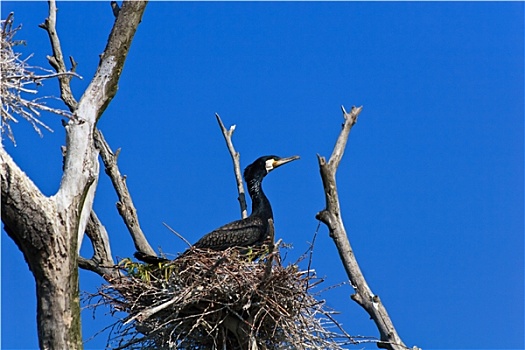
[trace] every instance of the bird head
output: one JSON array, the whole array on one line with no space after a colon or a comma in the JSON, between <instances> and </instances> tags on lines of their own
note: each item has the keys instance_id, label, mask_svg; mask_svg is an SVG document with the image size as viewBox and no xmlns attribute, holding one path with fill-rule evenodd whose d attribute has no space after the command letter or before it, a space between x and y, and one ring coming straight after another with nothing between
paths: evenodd
<instances>
[{"instance_id":1,"label":"bird head","mask_svg":"<svg viewBox=\"0 0 525 350\"><path fill-rule=\"evenodd\" d=\"M300 158L299 156L295 156L283 158L273 155L263 156L257 159L251 164L246 167L244 173L244 177L247 182L249 179L260 178L262 179L266 175L273 170L285 164Z\"/></svg>"}]
</instances>

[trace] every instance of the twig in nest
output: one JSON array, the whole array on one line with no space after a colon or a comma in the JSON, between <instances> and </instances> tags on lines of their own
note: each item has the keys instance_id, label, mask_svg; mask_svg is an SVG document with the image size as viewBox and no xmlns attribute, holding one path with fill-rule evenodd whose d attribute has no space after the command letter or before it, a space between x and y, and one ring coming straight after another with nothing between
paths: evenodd
<instances>
[{"instance_id":1,"label":"twig in nest","mask_svg":"<svg viewBox=\"0 0 525 350\"><path fill-rule=\"evenodd\" d=\"M182 240L191 248L192 244L181 235L164 222L162 224L178 237Z\"/></svg>"}]
</instances>

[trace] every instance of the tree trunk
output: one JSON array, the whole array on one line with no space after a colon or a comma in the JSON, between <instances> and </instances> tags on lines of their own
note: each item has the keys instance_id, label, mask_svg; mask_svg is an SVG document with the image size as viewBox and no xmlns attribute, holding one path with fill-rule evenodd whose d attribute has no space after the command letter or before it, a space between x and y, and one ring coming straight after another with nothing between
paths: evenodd
<instances>
[{"instance_id":1,"label":"tree trunk","mask_svg":"<svg viewBox=\"0 0 525 350\"><path fill-rule=\"evenodd\" d=\"M37 313L39 344L41 349L82 349L82 344L79 299L78 295L77 240L76 230L79 219L75 209L64 213L58 213L55 198L45 197L34 184L16 165L8 154L0 147L2 202L2 218L5 230L21 250L35 279L37 295Z\"/></svg>"},{"instance_id":2,"label":"tree trunk","mask_svg":"<svg viewBox=\"0 0 525 350\"><path fill-rule=\"evenodd\" d=\"M59 190L54 196L46 197L23 171L18 166L0 144L1 206L4 228L22 252L36 281L39 343L41 349L82 349L78 272L78 251L91 211L99 173L98 152L94 145L93 134L97 121L116 93L121 72L133 38L147 3L142 1L125 1L119 11L96 73L81 99L77 104L68 85L70 79L60 78L62 100L70 107L74 117L66 124L66 150L64 158L64 171ZM49 1L49 16L41 27L48 31L54 55L48 57L52 66L60 73L64 73L65 67L56 29L56 1Z\"/></svg>"},{"instance_id":3,"label":"tree trunk","mask_svg":"<svg viewBox=\"0 0 525 350\"><path fill-rule=\"evenodd\" d=\"M83 347L81 333L80 308L78 294L78 269L74 269L70 271L56 269L53 276L48 276L52 278L36 279L37 291L37 315L39 343L41 349L80 349Z\"/></svg>"}]
</instances>

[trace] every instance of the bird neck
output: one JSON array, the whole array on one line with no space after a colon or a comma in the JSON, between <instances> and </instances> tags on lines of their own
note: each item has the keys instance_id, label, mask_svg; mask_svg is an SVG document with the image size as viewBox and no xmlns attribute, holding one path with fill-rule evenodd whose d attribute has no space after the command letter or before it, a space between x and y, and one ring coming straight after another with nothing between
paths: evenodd
<instances>
[{"instance_id":1,"label":"bird neck","mask_svg":"<svg viewBox=\"0 0 525 350\"><path fill-rule=\"evenodd\" d=\"M269 201L262 189L262 180L253 179L248 182L248 190L250 197L252 201L252 212L249 216L258 216L265 220L273 218L273 214L271 206Z\"/></svg>"}]
</instances>

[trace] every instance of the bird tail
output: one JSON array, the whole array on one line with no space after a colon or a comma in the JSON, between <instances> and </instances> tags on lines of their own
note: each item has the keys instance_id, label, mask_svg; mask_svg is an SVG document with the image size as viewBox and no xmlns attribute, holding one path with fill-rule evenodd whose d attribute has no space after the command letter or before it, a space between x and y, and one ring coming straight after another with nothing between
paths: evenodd
<instances>
[{"instance_id":1,"label":"bird tail","mask_svg":"<svg viewBox=\"0 0 525 350\"><path fill-rule=\"evenodd\" d=\"M169 259L162 258L137 251L137 252L134 253L134 257L139 260L146 263L151 264L155 264L164 263L170 261Z\"/></svg>"}]
</instances>

